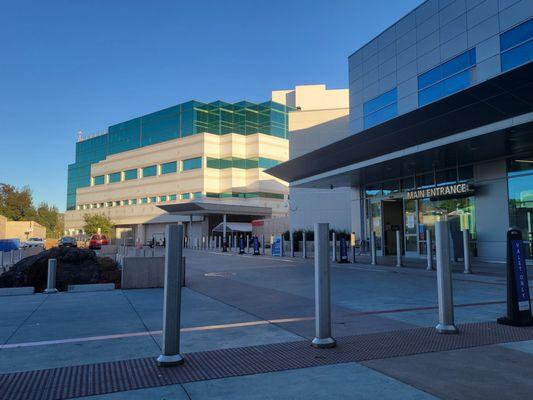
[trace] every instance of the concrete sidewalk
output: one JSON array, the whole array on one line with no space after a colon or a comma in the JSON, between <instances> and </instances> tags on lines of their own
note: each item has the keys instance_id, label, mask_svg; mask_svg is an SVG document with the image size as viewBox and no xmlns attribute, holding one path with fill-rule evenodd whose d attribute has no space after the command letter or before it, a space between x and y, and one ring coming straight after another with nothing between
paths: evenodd
<instances>
[{"instance_id":1,"label":"concrete sidewalk","mask_svg":"<svg viewBox=\"0 0 533 400\"><path fill-rule=\"evenodd\" d=\"M355 398L522 398L533 391L533 340L373 360L202 381L102 395L91 398L108 399L136 398L204 399ZM186 353L309 340L314 335L314 290L312 261L233 255L187 250L188 267L187 286L183 293L182 352ZM158 356L160 351L162 316L162 289L148 289L110 292L0 297L0 374ZM332 268L333 334L337 337L366 334L380 335L386 332L433 326L437 321L435 273L413 268L376 267L362 264L338 265ZM505 312L505 280L499 276L476 274L468 276L454 273L454 289L457 323L492 321ZM503 371L520 371L514 375Z\"/></svg>"}]
</instances>

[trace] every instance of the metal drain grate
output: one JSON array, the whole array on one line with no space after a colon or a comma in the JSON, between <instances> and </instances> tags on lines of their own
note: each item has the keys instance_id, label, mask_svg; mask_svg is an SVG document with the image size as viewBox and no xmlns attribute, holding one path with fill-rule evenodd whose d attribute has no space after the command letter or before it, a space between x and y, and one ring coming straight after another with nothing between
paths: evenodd
<instances>
[{"instance_id":1,"label":"metal drain grate","mask_svg":"<svg viewBox=\"0 0 533 400\"><path fill-rule=\"evenodd\" d=\"M302 341L190 353L185 355L186 361L184 365L173 368L157 368L154 358L146 358L7 374L0 375L0 400L57 400L190 382L342 363L403 356L533 339L533 327L517 328L489 322L461 325L459 335L438 335L433 328L419 328L338 338L338 345L335 349L322 350L311 347L309 341Z\"/></svg>"}]
</instances>

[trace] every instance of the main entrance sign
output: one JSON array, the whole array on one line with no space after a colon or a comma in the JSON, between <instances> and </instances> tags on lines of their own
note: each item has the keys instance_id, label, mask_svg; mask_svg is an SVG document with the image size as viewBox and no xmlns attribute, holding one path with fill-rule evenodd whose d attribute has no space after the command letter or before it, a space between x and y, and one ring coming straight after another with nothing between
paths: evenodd
<instances>
[{"instance_id":1,"label":"main entrance sign","mask_svg":"<svg viewBox=\"0 0 533 400\"><path fill-rule=\"evenodd\" d=\"M474 190L468 183L459 183L455 184L443 186L424 189L413 190L407 192L407 200L413 200L425 198L437 198L452 197L463 196L473 194Z\"/></svg>"}]
</instances>

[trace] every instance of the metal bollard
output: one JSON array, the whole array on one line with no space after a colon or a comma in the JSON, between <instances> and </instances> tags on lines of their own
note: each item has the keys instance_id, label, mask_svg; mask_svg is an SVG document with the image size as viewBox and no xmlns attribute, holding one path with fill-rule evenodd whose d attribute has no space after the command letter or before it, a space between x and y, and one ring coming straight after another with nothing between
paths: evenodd
<instances>
[{"instance_id":1,"label":"metal bollard","mask_svg":"<svg viewBox=\"0 0 533 400\"><path fill-rule=\"evenodd\" d=\"M371 248L371 265L377 265L376 244L375 242L376 240L375 233L373 232L371 232L370 240Z\"/></svg>"},{"instance_id":2,"label":"metal bollard","mask_svg":"<svg viewBox=\"0 0 533 400\"><path fill-rule=\"evenodd\" d=\"M291 257L295 258L295 252L294 239L294 235L292 230L289 231L290 237L290 251Z\"/></svg>"},{"instance_id":3,"label":"metal bollard","mask_svg":"<svg viewBox=\"0 0 533 400\"><path fill-rule=\"evenodd\" d=\"M464 260L464 269L463 273L466 274L470 274L472 273L471 266L470 254L469 243L469 231L470 230L466 229L462 231L463 235Z\"/></svg>"},{"instance_id":4,"label":"metal bollard","mask_svg":"<svg viewBox=\"0 0 533 400\"><path fill-rule=\"evenodd\" d=\"M184 360L180 353L181 300L182 268L185 266L182 260L183 254L182 244L183 236L183 225L172 224L166 226L166 236L168 243L165 249L165 270L164 293L163 326L162 353L157 359L157 364L162 367L167 367L182 364Z\"/></svg>"},{"instance_id":5,"label":"metal bollard","mask_svg":"<svg viewBox=\"0 0 533 400\"><path fill-rule=\"evenodd\" d=\"M442 333L456 333L458 331L454 324L454 314L452 280L452 275L450 263L449 250L448 225L448 221L437 221L435 226L436 238L436 253L437 273L438 295L439 317L439 322L436 328L437 332Z\"/></svg>"},{"instance_id":6,"label":"metal bollard","mask_svg":"<svg viewBox=\"0 0 533 400\"><path fill-rule=\"evenodd\" d=\"M401 236L400 230L397 230L396 233L396 251L397 255L396 259L396 265L397 267L401 267L403 266L402 255Z\"/></svg>"},{"instance_id":7,"label":"metal bollard","mask_svg":"<svg viewBox=\"0 0 533 400\"><path fill-rule=\"evenodd\" d=\"M186 286L186 280L185 282L186 274L186 257L182 257L181 259L182 261L180 265L181 271L181 286L184 287Z\"/></svg>"},{"instance_id":8,"label":"metal bollard","mask_svg":"<svg viewBox=\"0 0 533 400\"><path fill-rule=\"evenodd\" d=\"M306 259L307 255L306 242L306 234L304 230L302 233L302 243L303 245L302 258Z\"/></svg>"},{"instance_id":9,"label":"metal bollard","mask_svg":"<svg viewBox=\"0 0 533 400\"><path fill-rule=\"evenodd\" d=\"M262 237L261 246L262 250L262 254L265 255L265 236L263 233Z\"/></svg>"},{"instance_id":10,"label":"metal bollard","mask_svg":"<svg viewBox=\"0 0 533 400\"><path fill-rule=\"evenodd\" d=\"M329 247L329 224L325 223L315 223L315 258L315 322L316 336L312 342L313 347L322 348L328 348L335 347L336 343L335 339L331 337L331 309L330 286L330 270Z\"/></svg>"},{"instance_id":11,"label":"metal bollard","mask_svg":"<svg viewBox=\"0 0 533 400\"><path fill-rule=\"evenodd\" d=\"M427 266L426 270L431 271L433 270L433 260L432 239L432 235L430 230L426 230L426 242L427 262Z\"/></svg>"},{"instance_id":12,"label":"metal bollard","mask_svg":"<svg viewBox=\"0 0 533 400\"><path fill-rule=\"evenodd\" d=\"M10 253L10 264L11 266L14 265L14 250L11 250Z\"/></svg>"},{"instance_id":13,"label":"metal bollard","mask_svg":"<svg viewBox=\"0 0 533 400\"><path fill-rule=\"evenodd\" d=\"M57 293L58 291L55 287L56 282L56 278L57 260L55 259L50 259L49 258L48 263L47 287L43 292L48 294Z\"/></svg>"},{"instance_id":14,"label":"metal bollard","mask_svg":"<svg viewBox=\"0 0 533 400\"><path fill-rule=\"evenodd\" d=\"M337 261L336 248L336 236L335 232L332 232L332 261L335 262ZM329 242L329 237L328 240Z\"/></svg>"}]
</instances>

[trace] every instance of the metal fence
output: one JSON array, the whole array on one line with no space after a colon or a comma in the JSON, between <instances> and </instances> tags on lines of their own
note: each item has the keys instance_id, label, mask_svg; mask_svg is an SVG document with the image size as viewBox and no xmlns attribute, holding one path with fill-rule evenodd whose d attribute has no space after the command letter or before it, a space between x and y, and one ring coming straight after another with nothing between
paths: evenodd
<instances>
[{"instance_id":1,"label":"metal fence","mask_svg":"<svg viewBox=\"0 0 533 400\"><path fill-rule=\"evenodd\" d=\"M0 274L8 270L15 264L21 260L27 257L38 254L44 250L43 248L34 247L30 248L23 248L4 252L0 251Z\"/></svg>"}]
</instances>

